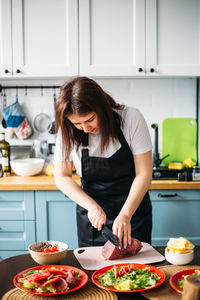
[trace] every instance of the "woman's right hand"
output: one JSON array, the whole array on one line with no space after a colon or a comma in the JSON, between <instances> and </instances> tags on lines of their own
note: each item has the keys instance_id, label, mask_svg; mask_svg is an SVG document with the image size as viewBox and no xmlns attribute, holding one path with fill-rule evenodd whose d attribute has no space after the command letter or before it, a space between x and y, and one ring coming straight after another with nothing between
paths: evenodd
<instances>
[{"instance_id":1,"label":"woman's right hand","mask_svg":"<svg viewBox=\"0 0 200 300\"><path fill-rule=\"evenodd\" d=\"M93 227L94 227L99 230L101 230L103 225L106 223L106 215L102 208L100 206L96 205L95 206L91 206L88 210L88 217Z\"/></svg>"}]
</instances>

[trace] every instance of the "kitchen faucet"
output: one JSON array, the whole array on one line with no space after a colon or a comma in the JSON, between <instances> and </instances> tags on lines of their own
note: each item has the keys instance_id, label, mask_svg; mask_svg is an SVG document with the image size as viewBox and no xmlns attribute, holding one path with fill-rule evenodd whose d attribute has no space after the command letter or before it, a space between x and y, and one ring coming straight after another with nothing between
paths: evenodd
<instances>
[{"instance_id":1,"label":"kitchen faucet","mask_svg":"<svg viewBox=\"0 0 200 300\"><path fill-rule=\"evenodd\" d=\"M160 158L160 155L158 151L158 125L157 123L153 123L151 126L151 128L155 129L154 147L153 156L153 166L154 168L158 168L163 160L171 154L168 154L164 156L165 157Z\"/></svg>"}]
</instances>

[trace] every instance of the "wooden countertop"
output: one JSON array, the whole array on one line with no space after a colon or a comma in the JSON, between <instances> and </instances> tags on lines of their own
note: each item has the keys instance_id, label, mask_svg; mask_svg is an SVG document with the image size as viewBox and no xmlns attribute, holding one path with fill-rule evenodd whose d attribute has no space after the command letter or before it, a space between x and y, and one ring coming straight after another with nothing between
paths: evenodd
<instances>
[{"instance_id":1,"label":"wooden countertop","mask_svg":"<svg viewBox=\"0 0 200 300\"><path fill-rule=\"evenodd\" d=\"M13 175L12 175L8 177L4 177L0 178L0 191L13 190L58 190L58 189L55 184L54 179L52 176L40 175L28 177L24 177ZM200 182L182 182L175 180L153 180L151 185L150 190L174 190L178 189L183 190L192 189L192 190L196 189L200 189ZM74 174L73 173L73 177L75 181L79 184L80 184L80 178L78 175Z\"/></svg>"}]
</instances>

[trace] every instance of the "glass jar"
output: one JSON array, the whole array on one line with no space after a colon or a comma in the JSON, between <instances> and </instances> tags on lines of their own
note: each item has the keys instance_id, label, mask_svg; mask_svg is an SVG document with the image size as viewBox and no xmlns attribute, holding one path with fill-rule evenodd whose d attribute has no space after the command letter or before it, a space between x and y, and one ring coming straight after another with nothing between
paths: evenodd
<instances>
[{"instance_id":1,"label":"glass jar","mask_svg":"<svg viewBox=\"0 0 200 300\"><path fill-rule=\"evenodd\" d=\"M200 181L200 166L194 166L193 169L192 176L192 180L195 181Z\"/></svg>"},{"instance_id":2,"label":"glass jar","mask_svg":"<svg viewBox=\"0 0 200 300\"><path fill-rule=\"evenodd\" d=\"M0 164L0 177L3 177L3 173L2 164Z\"/></svg>"}]
</instances>

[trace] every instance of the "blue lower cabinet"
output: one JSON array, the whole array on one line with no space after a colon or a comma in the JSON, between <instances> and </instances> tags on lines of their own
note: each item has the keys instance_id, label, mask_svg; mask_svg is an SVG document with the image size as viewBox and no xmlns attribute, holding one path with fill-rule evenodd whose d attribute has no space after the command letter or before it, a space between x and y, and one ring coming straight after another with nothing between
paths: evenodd
<instances>
[{"instance_id":1,"label":"blue lower cabinet","mask_svg":"<svg viewBox=\"0 0 200 300\"><path fill-rule=\"evenodd\" d=\"M44 240L61 241L66 243L69 245L69 249L74 249L78 247L77 231L76 218L76 204L67 197L60 191L36 191L36 221L37 241L46 241Z\"/></svg>"},{"instance_id":2,"label":"blue lower cabinet","mask_svg":"<svg viewBox=\"0 0 200 300\"><path fill-rule=\"evenodd\" d=\"M36 241L35 211L35 200L34 191L1 191L0 194L0 260L10 257L10 256L28 253L28 246Z\"/></svg>"},{"instance_id":3,"label":"blue lower cabinet","mask_svg":"<svg viewBox=\"0 0 200 300\"><path fill-rule=\"evenodd\" d=\"M0 221L0 250L28 250L28 246L33 243L34 243L36 239L35 236L35 221Z\"/></svg>"},{"instance_id":4,"label":"blue lower cabinet","mask_svg":"<svg viewBox=\"0 0 200 300\"><path fill-rule=\"evenodd\" d=\"M167 243L170 237L184 237L188 239L196 245L200 245L200 220L199 216L200 208L200 190L160 190L155 191L151 190L150 194L153 210L153 220L152 243L153 246L166 246Z\"/></svg>"},{"instance_id":5,"label":"blue lower cabinet","mask_svg":"<svg viewBox=\"0 0 200 300\"><path fill-rule=\"evenodd\" d=\"M10 257L15 256L21 255L23 254L27 254L30 252L26 251L0 251L0 261L1 261Z\"/></svg>"},{"instance_id":6,"label":"blue lower cabinet","mask_svg":"<svg viewBox=\"0 0 200 300\"><path fill-rule=\"evenodd\" d=\"M0 220L35 220L35 212L34 195L34 191L1 191L0 194Z\"/></svg>"}]
</instances>

